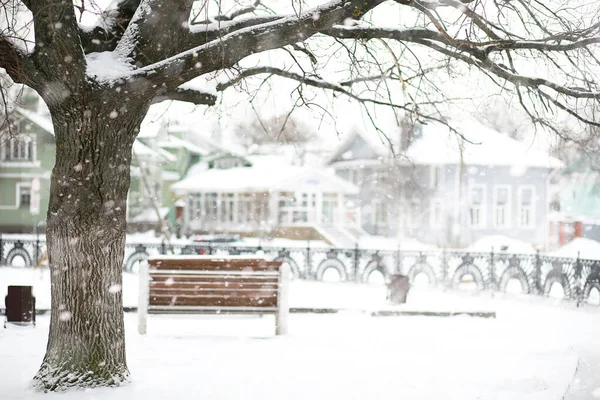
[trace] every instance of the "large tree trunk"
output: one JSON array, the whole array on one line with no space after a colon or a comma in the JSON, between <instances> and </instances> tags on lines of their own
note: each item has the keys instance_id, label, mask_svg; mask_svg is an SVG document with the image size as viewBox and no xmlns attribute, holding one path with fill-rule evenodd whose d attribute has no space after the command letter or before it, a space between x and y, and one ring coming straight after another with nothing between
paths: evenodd
<instances>
[{"instance_id":1,"label":"large tree trunk","mask_svg":"<svg viewBox=\"0 0 600 400\"><path fill-rule=\"evenodd\" d=\"M88 98L81 98L76 106L72 103L54 107L50 106L56 138L56 163L52 174L47 224L47 240L51 273L52 305L49 338L45 358L34 380L34 385L41 390L61 390L71 387L115 386L129 379L126 362L122 296L122 273L126 228L126 200L129 187L132 144L146 110L144 107L117 111L100 101L90 102ZM115 100L110 98L109 103L115 104Z\"/></svg>"}]
</instances>

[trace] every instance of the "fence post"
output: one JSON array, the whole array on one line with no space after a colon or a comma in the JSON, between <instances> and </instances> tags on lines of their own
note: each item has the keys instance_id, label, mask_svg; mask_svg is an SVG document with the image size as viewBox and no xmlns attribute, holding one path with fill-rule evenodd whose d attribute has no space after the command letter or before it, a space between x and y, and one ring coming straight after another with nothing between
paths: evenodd
<instances>
[{"instance_id":1,"label":"fence post","mask_svg":"<svg viewBox=\"0 0 600 400\"><path fill-rule=\"evenodd\" d=\"M495 291L499 289L496 286L495 271L494 258L494 254L493 247L492 245L490 256L490 286L494 292Z\"/></svg>"},{"instance_id":2,"label":"fence post","mask_svg":"<svg viewBox=\"0 0 600 400\"><path fill-rule=\"evenodd\" d=\"M34 267L38 266L39 260L39 242L40 244L39 235L39 231L36 235L36 245L35 243L33 266Z\"/></svg>"},{"instance_id":3,"label":"fence post","mask_svg":"<svg viewBox=\"0 0 600 400\"><path fill-rule=\"evenodd\" d=\"M441 284L443 289L445 290L447 286L446 282L447 280L448 271L447 258L447 250L445 246L442 250L442 254L441 273Z\"/></svg>"},{"instance_id":4,"label":"fence post","mask_svg":"<svg viewBox=\"0 0 600 400\"><path fill-rule=\"evenodd\" d=\"M354 279L355 283L359 283L360 282L359 271L359 246L358 242L355 243L354 254L353 266L354 268Z\"/></svg>"},{"instance_id":5,"label":"fence post","mask_svg":"<svg viewBox=\"0 0 600 400\"><path fill-rule=\"evenodd\" d=\"M161 255L165 255L166 253L166 245L164 239L163 239L161 243L160 252Z\"/></svg>"},{"instance_id":6,"label":"fence post","mask_svg":"<svg viewBox=\"0 0 600 400\"><path fill-rule=\"evenodd\" d=\"M307 280L311 280L311 257L310 240L307 240L306 255L306 266L305 275Z\"/></svg>"},{"instance_id":7,"label":"fence post","mask_svg":"<svg viewBox=\"0 0 600 400\"><path fill-rule=\"evenodd\" d=\"M397 251L396 273L397 274L402 274L402 266L401 253L400 242L398 242Z\"/></svg>"},{"instance_id":8,"label":"fence post","mask_svg":"<svg viewBox=\"0 0 600 400\"><path fill-rule=\"evenodd\" d=\"M541 294L543 293L541 281L541 261L540 252L541 251L537 250L535 258L534 277L534 282L536 294L540 295Z\"/></svg>"},{"instance_id":9,"label":"fence post","mask_svg":"<svg viewBox=\"0 0 600 400\"><path fill-rule=\"evenodd\" d=\"M578 253L575 265L574 278L574 290L576 298L576 306L579 307L582 301L582 295L583 295L581 287L581 281L582 269L580 257L580 253L578 250Z\"/></svg>"}]
</instances>

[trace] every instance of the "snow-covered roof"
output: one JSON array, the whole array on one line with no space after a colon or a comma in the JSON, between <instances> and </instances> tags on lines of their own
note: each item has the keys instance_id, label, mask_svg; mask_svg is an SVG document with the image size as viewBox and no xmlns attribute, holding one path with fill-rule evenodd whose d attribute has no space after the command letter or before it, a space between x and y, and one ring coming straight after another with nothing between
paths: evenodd
<instances>
[{"instance_id":1,"label":"snow-covered roof","mask_svg":"<svg viewBox=\"0 0 600 400\"><path fill-rule=\"evenodd\" d=\"M329 164L336 160L337 165L350 161L358 161L352 153L350 149L352 145L357 138L361 138L379 158L389 158L392 154L392 148L395 152L397 148L390 135L389 140L372 132L365 132L364 130L356 128L352 130L350 134L345 139L330 156L326 159L325 163Z\"/></svg>"},{"instance_id":2,"label":"snow-covered roof","mask_svg":"<svg viewBox=\"0 0 600 400\"><path fill-rule=\"evenodd\" d=\"M513 166L559 168L563 166L562 161L550 155L547 149L531 144L521 142L487 127L474 119L452 124L464 138L459 136L445 125L432 123L423 126L422 135L419 139L415 140L405 153L407 159L416 164L459 164L462 158L464 164L469 165L504 166Z\"/></svg>"},{"instance_id":3,"label":"snow-covered roof","mask_svg":"<svg viewBox=\"0 0 600 400\"><path fill-rule=\"evenodd\" d=\"M176 161L176 157L173 155L165 151L162 152L156 151L138 140L135 140L133 145L132 152L139 157L149 157L162 159L166 161Z\"/></svg>"},{"instance_id":4,"label":"snow-covered roof","mask_svg":"<svg viewBox=\"0 0 600 400\"><path fill-rule=\"evenodd\" d=\"M40 114L20 107L15 107L15 111L17 112L25 118L52 135L54 135L53 125L51 119ZM160 149L155 150L136 139L133 145L133 152L141 157L153 157L169 161L176 161L176 157L169 153Z\"/></svg>"},{"instance_id":5,"label":"snow-covered roof","mask_svg":"<svg viewBox=\"0 0 600 400\"><path fill-rule=\"evenodd\" d=\"M162 173L162 177L164 181L168 181L172 182L176 181L180 179L180 177L179 173L176 172L163 170Z\"/></svg>"},{"instance_id":6,"label":"snow-covered roof","mask_svg":"<svg viewBox=\"0 0 600 400\"><path fill-rule=\"evenodd\" d=\"M463 121L450 121L449 124L458 131L460 135L453 131L446 125L439 123L430 123L421 126L420 134L403 154L402 159L412 164L431 165L439 165L458 164L462 161L465 165L508 166L559 168L563 167L562 161L550 155L548 149L537 142L521 142L484 125L476 120L465 120ZM386 132L388 138L382 138L376 133L355 129L330 157L329 162L336 160L335 165L340 166L360 165L366 160L356 160L349 150L356 137L360 137L379 158L389 158L394 153L399 154L398 141L400 136L399 127L394 127L395 131Z\"/></svg>"},{"instance_id":7,"label":"snow-covered roof","mask_svg":"<svg viewBox=\"0 0 600 400\"><path fill-rule=\"evenodd\" d=\"M156 141L156 145L162 148L169 149L185 148L191 153L200 155L204 155L209 154L212 150L196 145L188 140L181 139L173 135L169 135Z\"/></svg>"},{"instance_id":8,"label":"snow-covered roof","mask_svg":"<svg viewBox=\"0 0 600 400\"><path fill-rule=\"evenodd\" d=\"M287 191L314 191L353 194L358 193L358 188L352 184L323 169L317 168L290 166L280 166L276 168L264 167L244 167L224 169L211 169L188 175L185 179L172 185L171 189L176 193L221 192L263 192L276 190Z\"/></svg>"},{"instance_id":9,"label":"snow-covered roof","mask_svg":"<svg viewBox=\"0 0 600 400\"><path fill-rule=\"evenodd\" d=\"M14 110L22 116L30 121L45 131L53 135L54 135L54 131L52 122L51 118L48 118L38 113L25 109L21 107L15 107Z\"/></svg>"}]
</instances>

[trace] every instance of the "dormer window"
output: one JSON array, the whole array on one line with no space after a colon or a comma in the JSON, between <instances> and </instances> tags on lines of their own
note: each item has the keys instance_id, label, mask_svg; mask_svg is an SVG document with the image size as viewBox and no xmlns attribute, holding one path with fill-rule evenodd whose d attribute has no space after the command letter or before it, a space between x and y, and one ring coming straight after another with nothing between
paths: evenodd
<instances>
[{"instance_id":1,"label":"dormer window","mask_svg":"<svg viewBox=\"0 0 600 400\"><path fill-rule=\"evenodd\" d=\"M230 157L224 157L211 161L209 164L209 168L220 169L227 169L240 167L244 166L244 164L241 159Z\"/></svg>"},{"instance_id":2,"label":"dormer window","mask_svg":"<svg viewBox=\"0 0 600 400\"><path fill-rule=\"evenodd\" d=\"M35 141L34 137L20 135L12 137L0 144L0 160L3 162L31 162L35 161L36 157Z\"/></svg>"}]
</instances>

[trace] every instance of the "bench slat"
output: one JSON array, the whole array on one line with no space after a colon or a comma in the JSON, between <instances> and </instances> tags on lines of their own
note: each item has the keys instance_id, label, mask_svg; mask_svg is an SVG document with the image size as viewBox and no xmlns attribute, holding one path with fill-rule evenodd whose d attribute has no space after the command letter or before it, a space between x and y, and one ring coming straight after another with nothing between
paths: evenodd
<instances>
[{"instance_id":1,"label":"bench slat","mask_svg":"<svg viewBox=\"0 0 600 400\"><path fill-rule=\"evenodd\" d=\"M176 306L165 307L159 306L149 306L149 313L159 313L188 314L192 313L197 314L203 313L210 314L251 314L274 313L278 312L276 307L217 307Z\"/></svg>"},{"instance_id":2,"label":"bench slat","mask_svg":"<svg viewBox=\"0 0 600 400\"><path fill-rule=\"evenodd\" d=\"M150 259L149 262L150 269L163 270L191 270L214 271L242 271L246 270L255 271L279 271L281 265L281 261L266 261L263 259L232 259L230 260L217 258L208 260L186 259L181 258L177 259Z\"/></svg>"},{"instance_id":3,"label":"bench slat","mask_svg":"<svg viewBox=\"0 0 600 400\"><path fill-rule=\"evenodd\" d=\"M149 306L204 306L223 307L225 306L232 307L236 306L241 307L277 307L277 298L276 296L268 298L251 298L237 297L233 298L211 297L200 297L196 296L192 297L176 296L159 297L155 296L150 296Z\"/></svg>"},{"instance_id":4,"label":"bench slat","mask_svg":"<svg viewBox=\"0 0 600 400\"><path fill-rule=\"evenodd\" d=\"M211 289L218 289L222 288L227 289L251 289L255 288L278 289L279 285L278 281L260 282L216 282L194 281L189 282L150 282L150 288L168 288L191 289L200 289L204 288Z\"/></svg>"},{"instance_id":5,"label":"bench slat","mask_svg":"<svg viewBox=\"0 0 600 400\"><path fill-rule=\"evenodd\" d=\"M280 274L276 271L262 271L258 272L248 271L194 271L188 270L184 271L174 270L152 270L149 272L150 276L162 277L166 276L177 277L194 277L198 276L215 277L236 277L252 279L260 279L278 276Z\"/></svg>"},{"instance_id":6,"label":"bench slat","mask_svg":"<svg viewBox=\"0 0 600 400\"><path fill-rule=\"evenodd\" d=\"M152 294L170 294L174 295L181 294L197 295L211 293L215 294L230 293L277 293L277 287L267 288L183 288L161 287L159 288L151 287L150 292Z\"/></svg>"}]
</instances>

